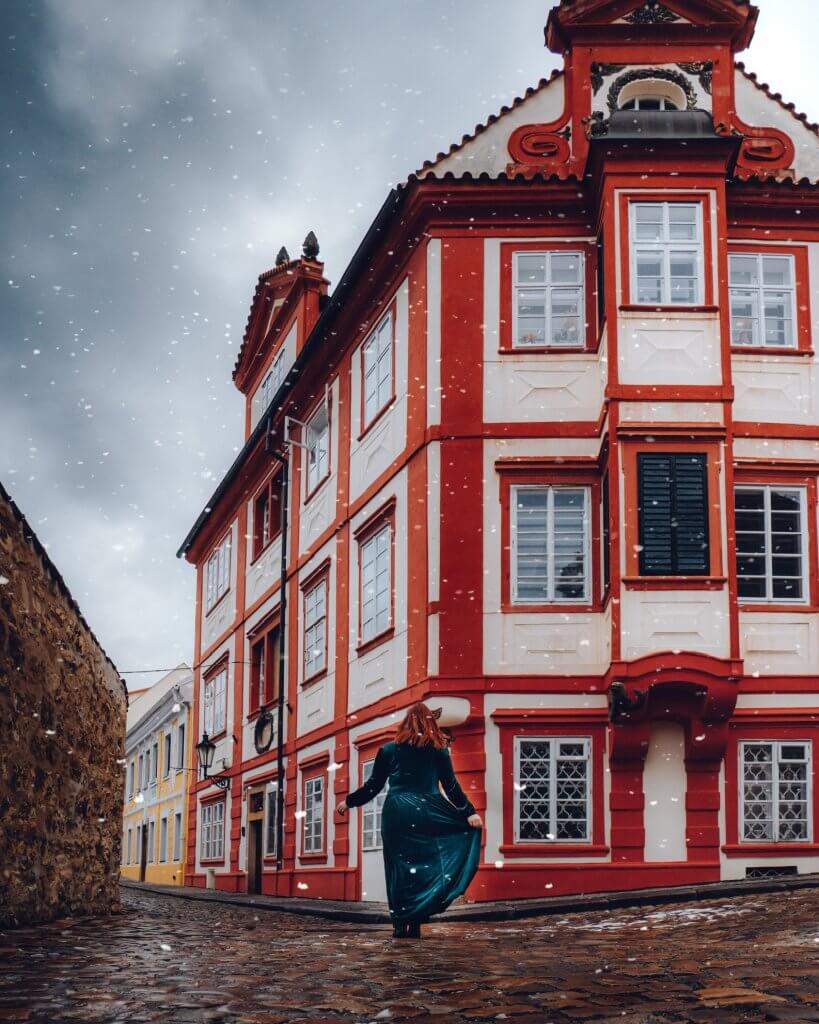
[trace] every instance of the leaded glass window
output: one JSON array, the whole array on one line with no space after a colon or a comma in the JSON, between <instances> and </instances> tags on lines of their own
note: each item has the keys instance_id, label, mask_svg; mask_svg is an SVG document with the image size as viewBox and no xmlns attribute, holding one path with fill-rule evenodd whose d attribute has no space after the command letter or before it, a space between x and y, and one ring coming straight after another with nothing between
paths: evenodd
<instances>
[{"instance_id":1,"label":"leaded glass window","mask_svg":"<svg viewBox=\"0 0 819 1024\"><path fill-rule=\"evenodd\" d=\"M590 838L590 740L585 738L542 737L520 737L516 739L515 790L515 841L544 843L557 842L587 842Z\"/></svg>"},{"instance_id":2,"label":"leaded glass window","mask_svg":"<svg viewBox=\"0 0 819 1024\"><path fill-rule=\"evenodd\" d=\"M742 799L742 837L745 842L804 842L810 839L811 827L809 802L811 766L810 744L806 742L777 741L763 742L754 741L741 743Z\"/></svg>"}]
</instances>

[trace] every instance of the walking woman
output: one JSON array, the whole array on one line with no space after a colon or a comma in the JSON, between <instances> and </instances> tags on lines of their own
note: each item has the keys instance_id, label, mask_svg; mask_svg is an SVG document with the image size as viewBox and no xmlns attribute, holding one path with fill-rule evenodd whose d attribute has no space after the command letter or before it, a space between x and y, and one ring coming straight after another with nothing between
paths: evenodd
<instances>
[{"instance_id":1,"label":"walking woman","mask_svg":"<svg viewBox=\"0 0 819 1024\"><path fill-rule=\"evenodd\" d=\"M442 911L468 887L478 867L482 821L460 787L454 773L446 738L437 723L440 713L419 702L411 706L396 733L395 740L387 743L378 751L370 779L338 805L337 812L343 816L349 807L357 807L371 801L389 781L389 791L383 806L381 828L388 900L396 938L419 938L422 921ZM439 783L447 797L441 795Z\"/></svg>"}]
</instances>

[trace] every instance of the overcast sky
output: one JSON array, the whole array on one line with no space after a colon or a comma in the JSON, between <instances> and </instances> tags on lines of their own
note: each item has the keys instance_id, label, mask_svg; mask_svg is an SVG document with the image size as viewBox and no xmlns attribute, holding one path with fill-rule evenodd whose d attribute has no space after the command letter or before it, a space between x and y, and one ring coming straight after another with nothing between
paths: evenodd
<instances>
[{"instance_id":1,"label":"overcast sky","mask_svg":"<svg viewBox=\"0 0 819 1024\"><path fill-rule=\"evenodd\" d=\"M558 65L542 43L548 0L346 0L342 3L264 0L8 0L0 5L2 132L0 328L0 478L44 542L98 637L121 671L168 668L192 659L194 569L174 553L242 443L243 401L230 375L258 273L268 269L282 243L296 256L307 230L316 230L329 279L335 283L390 187ZM814 55L819 16L814 0L761 0L760 30L745 62L813 118L819 120L819 63ZM132 689L157 677L128 674Z\"/></svg>"}]
</instances>

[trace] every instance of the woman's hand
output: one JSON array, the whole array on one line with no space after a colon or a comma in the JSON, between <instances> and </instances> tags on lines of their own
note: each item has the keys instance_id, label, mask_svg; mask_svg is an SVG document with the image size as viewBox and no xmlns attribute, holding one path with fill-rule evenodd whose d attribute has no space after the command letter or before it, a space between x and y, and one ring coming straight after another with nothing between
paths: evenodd
<instances>
[{"instance_id":1,"label":"woman's hand","mask_svg":"<svg viewBox=\"0 0 819 1024\"><path fill-rule=\"evenodd\" d=\"M341 801L336 808L336 813L343 817L346 815L348 808L345 801Z\"/></svg>"},{"instance_id":2,"label":"woman's hand","mask_svg":"<svg viewBox=\"0 0 819 1024\"><path fill-rule=\"evenodd\" d=\"M483 823L482 819L480 815L474 812L467 820L469 825L474 828L483 828Z\"/></svg>"}]
</instances>

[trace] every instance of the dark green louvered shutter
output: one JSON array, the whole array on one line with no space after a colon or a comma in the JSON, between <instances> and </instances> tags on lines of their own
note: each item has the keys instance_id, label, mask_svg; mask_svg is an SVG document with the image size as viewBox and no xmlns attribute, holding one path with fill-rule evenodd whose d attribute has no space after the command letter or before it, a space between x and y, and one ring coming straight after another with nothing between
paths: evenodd
<instances>
[{"instance_id":1,"label":"dark green louvered shutter","mask_svg":"<svg viewBox=\"0 0 819 1024\"><path fill-rule=\"evenodd\" d=\"M638 453L638 468L640 575L708 575L710 567L708 525L707 463L705 454Z\"/></svg>"}]
</instances>

